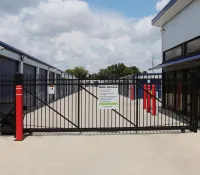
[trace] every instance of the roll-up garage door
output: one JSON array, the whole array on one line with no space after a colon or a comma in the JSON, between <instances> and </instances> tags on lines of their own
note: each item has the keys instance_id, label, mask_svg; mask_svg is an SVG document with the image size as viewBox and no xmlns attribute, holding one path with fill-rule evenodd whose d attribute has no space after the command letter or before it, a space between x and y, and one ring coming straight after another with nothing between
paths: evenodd
<instances>
[{"instance_id":1,"label":"roll-up garage door","mask_svg":"<svg viewBox=\"0 0 200 175\"><path fill-rule=\"evenodd\" d=\"M0 76L14 76L17 71L18 73L18 61L10 60L12 59L7 59L0 57Z\"/></svg>"},{"instance_id":2,"label":"roll-up garage door","mask_svg":"<svg viewBox=\"0 0 200 175\"><path fill-rule=\"evenodd\" d=\"M1 57L0 58L0 110L3 114L4 112L6 113L10 111L12 107L14 107L15 98L15 94L14 77L16 72L18 72L18 62L13 60Z\"/></svg>"},{"instance_id":3,"label":"roll-up garage door","mask_svg":"<svg viewBox=\"0 0 200 175\"><path fill-rule=\"evenodd\" d=\"M55 81L54 82L55 78L54 76L56 75L52 72L50 72L49 75L49 83L50 85L54 85ZM54 96L55 95L51 94L49 96L49 101L52 102L54 101Z\"/></svg>"},{"instance_id":4,"label":"roll-up garage door","mask_svg":"<svg viewBox=\"0 0 200 175\"><path fill-rule=\"evenodd\" d=\"M38 89L37 94L37 95L44 103L43 103L40 101L38 101L39 106L43 106L44 104L45 103L47 102L47 70L41 69L39 71L38 79L38 83L37 88L38 86L37 91Z\"/></svg>"},{"instance_id":5,"label":"roll-up garage door","mask_svg":"<svg viewBox=\"0 0 200 175\"><path fill-rule=\"evenodd\" d=\"M35 99L36 91L36 67L30 65L24 64L23 68L24 78L24 85L25 87L28 91L25 90L24 101L24 105L28 107L29 108L30 108L36 105L36 97ZM27 92L30 91L31 93Z\"/></svg>"}]
</instances>

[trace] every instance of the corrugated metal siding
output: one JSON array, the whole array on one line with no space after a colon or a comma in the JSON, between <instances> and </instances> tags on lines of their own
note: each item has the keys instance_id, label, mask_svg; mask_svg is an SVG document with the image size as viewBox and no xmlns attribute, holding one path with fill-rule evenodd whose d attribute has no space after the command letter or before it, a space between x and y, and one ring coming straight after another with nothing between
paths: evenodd
<instances>
[{"instance_id":1,"label":"corrugated metal siding","mask_svg":"<svg viewBox=\"0 0 200 175\"><path fill-rule=\"evenodd\" d=\"M188 6L181 12L165 25L162 27L166 30L162 31L163 45L163 51L165 51L189 40L198 36L200 36L200 0L197 0L193 2Z\"/></svg>"},{"instance_id":2,"label":"corrugated metal siding","mask_svg":"<svg viewBox=\"0 0 200 175\"><path fill-rule=\"evenodd\" d=\"M36 100L35 96L33 96L36 95L36 84L35 86L36 80L36 67L31 66L26 64L24 64L23 68L24 74L25 88L32 93L35 95L32 95L28 92L26 91L23 92L25 93L24 98L24 105L28 107L29 108L36 105Z\"/></svg>"}]
</instances>

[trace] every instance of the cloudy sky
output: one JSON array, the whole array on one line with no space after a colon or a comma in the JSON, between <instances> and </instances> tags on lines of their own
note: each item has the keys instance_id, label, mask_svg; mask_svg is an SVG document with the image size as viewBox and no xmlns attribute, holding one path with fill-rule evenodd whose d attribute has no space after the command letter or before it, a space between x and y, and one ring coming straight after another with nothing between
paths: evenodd
<instances>
[{"instance_id":1,"label":"cloudy sky","mask_svg":"<svg viewBox=\"0 0 200 175\"><path fill-rule=\"evenodd\" d=\"M155 64L161 62L161 49L160 30L151 25L151 21L156 14L170 1L168 0L141 0L137 2L132 0L126 0L126 4L121 0L1 0L0 9L0 40L20 49L63 70L77 66L83 66L89 69L91 73L112 64L119 63L124 63L129 66L136 65L142 70L146 70L151 67L151 57L155 58Z\"/></svg>"}]
</instances>

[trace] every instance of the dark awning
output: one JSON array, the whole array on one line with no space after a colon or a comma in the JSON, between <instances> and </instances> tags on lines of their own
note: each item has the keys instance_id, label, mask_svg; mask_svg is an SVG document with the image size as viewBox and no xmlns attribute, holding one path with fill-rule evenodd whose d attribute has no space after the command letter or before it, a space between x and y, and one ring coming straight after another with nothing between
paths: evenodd
<instances>
[{"instance_id":1,"label":"dark awning","mask_svg":"<svg viewBox=\"0 0 200 175\"><path fill-rule=\"evenodd\" d=\"M188 57L178 60L173 61L171 62L160 64L156 66L149 69L149 70L153 70L167 67L176 65L177 64L188 62L193 61L200 60L200 54L196 55L193 56L189 57Z\"/></svg>"}]
</instances>

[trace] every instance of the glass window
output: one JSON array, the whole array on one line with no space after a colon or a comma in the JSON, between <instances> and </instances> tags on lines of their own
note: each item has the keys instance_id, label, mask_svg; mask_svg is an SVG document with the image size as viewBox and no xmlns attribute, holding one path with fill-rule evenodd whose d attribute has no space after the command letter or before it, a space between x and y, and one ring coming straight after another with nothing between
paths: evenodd
<instances>
[{"instance_id":1,"label":"glass window","mask_svg":"<svg viewBox=\"0 0 200 175\"><path fill-rule=\"evenodd\" d=\"M165 61L170 59L182 56L182 46L178 46L178 47L172 49L166 52L165 53Z\"/></svg>"},{"instance_id":2,"label":"glass window","mask_svg":"<svg viewBox=\"0 0 200 175\"><path fill-rule=\"evenodd\" d=\"M187 43L187 53L191 53L195 52L200 51L200 38L197 39Z\"/></svg>"}]
</instances>

